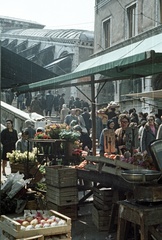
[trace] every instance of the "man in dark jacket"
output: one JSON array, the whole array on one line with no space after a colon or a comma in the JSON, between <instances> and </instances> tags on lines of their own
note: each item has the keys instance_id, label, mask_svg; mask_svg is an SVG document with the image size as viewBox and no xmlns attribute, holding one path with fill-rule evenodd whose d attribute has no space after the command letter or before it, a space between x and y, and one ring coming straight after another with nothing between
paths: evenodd
<instances>
[{"instance_id":1,"label":"man in dark jacket","mask_svg":"<svg viewBox=\"0 0 162 240\"><path fill-rule=\"evenodd\" d=\"M54 97L52 93L51 94L51 90L50 89L46 95L46 105L45 110L45 114L47 117L49 113L49 116L51 116L53 104L54 104Z\"/></svg>"},{"instance_id":2,"label":"man in dark jacket","mask_svg":"<svg viewBox=\"0 0 162 240\"><path fill-rule=\"evenodd\" d=\"M82 116L84 120L86 129L87 129L88 135L90 134L91 124L92 126L91 122L90 113L89 115L88 109L89 108L85 107L84 106Z\"/></svg>"},{"instance_id":3,"label":"man in dark jacket","mask_svg":"<svg viewBox=\"0 0 162 240\"><path fill-rule=\"evenodd\" d=\"M7 120L6 121L6 126L7 126L6 128L2 130L1 135L1 144L3 145L2 150L2 171L3 175L6 175L5 168L7 165L7 161L9 161L8 157L7 159L7 154L8 152L12 153L12 150L15 150L15 145L18 139L17 131L13 128L13 121L9 119Z\"/></svg>"}]
</instances>

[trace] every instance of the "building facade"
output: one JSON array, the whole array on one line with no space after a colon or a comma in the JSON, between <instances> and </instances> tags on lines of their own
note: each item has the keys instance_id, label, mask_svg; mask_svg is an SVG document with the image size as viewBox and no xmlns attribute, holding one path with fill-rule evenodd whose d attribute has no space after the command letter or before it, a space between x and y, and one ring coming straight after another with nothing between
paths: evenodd
<instances>
[{"instance_id":1,"label":"building facade","mask_svg":"<svg viewBox=\"0 0 162 240\"><path fill-rule=\"evenodd\" d=\"M162 0L115 0L96 0L95 5L95 27L94 34L95 32L94 43L94 53L96 56L104 54L130 44L134 43L138 41L155 35L162 32L162 26L161 28L162 18ZM162 89L162 75L160 74L158 75L150 76L143 78L132 79L107 82L99 95L98 100L98 104L106 103L110 101L114 101L119 102L122 110L127 110L133 107L138 111L149 112L155 112L160 114L158 115L162 115L162 111L161 102L159 98L158 100L152 99L139 99L127 97L126 95L132 93L146 92L159 89ZM101 84L96 87L99 89Z\"/></svg>"},{"instance_id":2,"label":"building facade","mask_svg":"<svg viewBox=\"0 0 162 240\"><path fill-rule=\"evenodd\" d=\"M0 38L2 46L43 67L55 73L57 76L72 72L79 64L79 63L88 59L93 53L94 33L91 31L86 30L66 29L67 30L61 29L57 30L45 29L45 25L40 24L35 22L28 21L6 17L0 17L0 24L1 34ZM84 98L75 87L71 87L66 89L64 88L58 90L60 94L65 92L65 100L69 100L70 96ZM86 95L90 95L90 89L83 86L81 90L83 90ZM53 94L56 91L55 86L53 86Z\"/></svg>"}]
</instances>

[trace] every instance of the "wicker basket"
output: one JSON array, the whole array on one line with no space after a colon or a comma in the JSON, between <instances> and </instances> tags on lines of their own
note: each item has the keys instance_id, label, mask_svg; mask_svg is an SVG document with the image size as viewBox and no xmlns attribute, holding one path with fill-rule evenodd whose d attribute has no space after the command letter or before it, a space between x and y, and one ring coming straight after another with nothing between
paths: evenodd
<instances>
[{"instance_id":1,"label":"wicker basket","mask_svg":"<svg viewBox=\"0 0 162 240\"><path fill-rule=\"evenodd\" d=\"M11 163L10 165L11 169L11 173L15 173L19 171L20 173L24 173L25 174L27 169L27 165L24 161L24 163ZM36 161L35 163L30 163L29 161L28 166L30 170L32 167L37 166L37 165Z\"/></svg>"}]
</instances>

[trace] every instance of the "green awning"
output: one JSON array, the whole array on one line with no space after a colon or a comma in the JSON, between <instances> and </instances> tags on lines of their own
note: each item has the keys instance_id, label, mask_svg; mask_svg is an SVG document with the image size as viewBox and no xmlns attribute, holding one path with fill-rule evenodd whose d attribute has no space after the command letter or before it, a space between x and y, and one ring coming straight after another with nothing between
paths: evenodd
<instances>
[{"instance_id":1,"label":"green awning","mask_svg":"<svg viewBox=\"0 0 162 240\"><path fill-rule=\"evenodd\" d=\"M55 88L59 85L74 80L97 74L103 75L112 80L142 77L157 74L162 72L162 34L159 34L140 41L126 46L116 50L88 60L82 63L71 73L63 75L42 81L22 86L17 88L16 91L20 92L27 91L32 91L44 89Z\"/></svg>"},{"instance_id":2,"label":"green awning","mask_svg":"<svg viewBox=\"0 0 162 240\"><path fill-rule=\"evenodd\" d=\"M56 74L33 62L8 49L4 47L0 46L1 58L1 89L4 89L13 88L16 86L22 86L33 83L39 81L39 82L43 80L48 78L52 78L57 76Z\"/></svg>"}]
</instances>

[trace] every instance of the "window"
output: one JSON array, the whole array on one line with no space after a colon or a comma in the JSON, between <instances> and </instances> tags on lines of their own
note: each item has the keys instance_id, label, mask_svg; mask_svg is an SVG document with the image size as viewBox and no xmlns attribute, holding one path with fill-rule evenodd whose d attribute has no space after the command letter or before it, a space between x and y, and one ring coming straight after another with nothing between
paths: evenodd
<instances>
[{"instance_id":1,"label":"window","mask_svg":"<svg viewBox=\"0 0 162 240\"><path fill-rule=\"evenodd\" d=\"M110 19L109 19L103 22L104 39L104 47L106 48L110 47L111 43L111 37L110 39L111 36L110 31L111 33L110 24Z\"/></svg>"},{"instance_id":2,"label":"window","mask_svg":"<svg viewBox=\"0 0 162 240\"><path fill-rule=\"evenodd\" d=\"M130 38L134 36L135 36L136 26L136 4L135 4L131 5L131 6L127 8L127 12L128 26L128 38Z\"/></svg>"}]
</instances>

